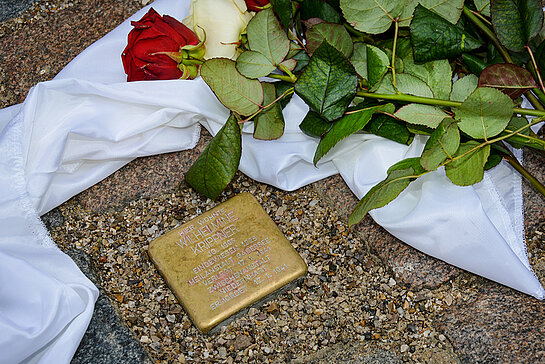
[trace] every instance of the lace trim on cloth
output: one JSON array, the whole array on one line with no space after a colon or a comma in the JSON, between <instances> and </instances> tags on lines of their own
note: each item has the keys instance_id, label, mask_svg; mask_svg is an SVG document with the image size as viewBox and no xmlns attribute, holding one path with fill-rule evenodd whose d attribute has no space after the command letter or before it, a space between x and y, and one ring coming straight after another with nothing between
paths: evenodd
<instances>
[{"instance_id":1,"label":"lace trim on cloth","mask_svg":"<svg viewBox=\"0 0 545 364\"><path fill-rule=\"evenodd\" d=\"M193 140L191 141L192 147L190 148L187 149L192 149L196 146L200 139L201 133L201 125L198 121L196 124L196 127L191 138Z\"/></svg>"},{"instance_id":2,"label":"lace trim on cloth","mask_svg":"<svg viewBox=\"0 0 545 364\"><path fill-rule=\"evenodd\" d=\"M26 188L26 180L24 172L25 161L23 155L24 154L22 143L24 132L23 133L24 119L24 110L21 110L10 122L6 127L7 153L7 158L10 162L11 170L12 174L11 179L11 186L16 195L17 201L25 219L26 224L29 230L41 246L48 248L59 249L54 242L31 201Z\"/></svg>"},{"instance_id":3,"label":"lace trim on cloth","mask_svg":"<svg viewBox=\"0 0 545 364\"><path fill-rule=\"evenodd\" d=\"M514 215L515 219L514 224L514 228L518 238L523 242L523 252L526 259L522 262L530 269L535 276L535 273L529 262L526 238L525 232L524 219L524 208L522 186L522 178L520 174L516 172L513 184L515 184L513 190L514 196L515 208L514 209L516 213ZM512 151L521 164L523 163L523 149L513 149Z\"/></svg>"},{"instance_id":4,"label":"lace trim on cloth","mask_svg":"<svg viewBox=\"0 0 545 364\"><path fill-rule=\"evenodd\" d=\"M508 236L504 237L509 246L518 257L524 265L537 279L537 277L532 267L529 263L526 240L525 238L524 221L523 196L522 191L522 178L518 173L514 174L511 179L512 183L510 190L514 205L510 208L506 204L506 202L496 187L488 173L484 174L483 182L487 187L486 191L495 201L499 201L503 208L495 211L500 213L500 217L504 225L512 228L505 232ZM512 150L521 164L523 161L523 155L521 150ZM509 213L510 209L512 213Z\"/></svg>"}]
</instances>

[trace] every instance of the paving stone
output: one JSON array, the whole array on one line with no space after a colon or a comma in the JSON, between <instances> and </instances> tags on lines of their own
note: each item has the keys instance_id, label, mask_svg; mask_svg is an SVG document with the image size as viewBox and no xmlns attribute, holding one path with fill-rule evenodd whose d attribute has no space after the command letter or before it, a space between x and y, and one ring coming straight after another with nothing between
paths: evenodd
<instances>
[{"instance_id":1,"label":"paving stone","mask_svg":"<svg viewBox=\"0 0 545 364\"><path fill-rule=\"evenodd\" d=\"M530 184L525 180L523 180L524 215L525 219L524 223L527 236L528 235L532 235L536 230L545 226L545 196L542 195L536 192ZM545 184L545 155L529 150L524 150L524 164L528 171ZM542 128L542 138L545 133L545 128Z\"/></svg>"},{"instance_id":2,"label":"paving stone","mask_svg":"<svg viewBox=\"0 0 545 364\"><path fill-rule=\"evenodd\" d=\"M105 363L118 364L127 364L140 363L145 364L152 363L145 350L136 339L128 327L123 324L115 307L103 289L99 286L100 293L94 309L93 316L86 332L72 360L72 364L101 364ZM78 266L93 283L98 284L92 262L90 256L79 250L73 249L66 252L75 261Z\"/></svg>"},{"instance_id":3,"label":"paving stone","mask_svg":"<svg viewBox=\"0 0 545 364\"><path fill-rule=\"evenodd\" d=\"M362 221L353 228L369 246L392 270L401 283L413 289L419 289L423 287L436 287L459 274L461 270L449 264L420 252L391 235L367 215ZM314 183L315 190L331 203L334 209L339 213L342 218L347 219L350 213L358 201L340 176L336 175Z\"/></svg>"},{"instance_id":4,"label":"paving stone","mask_svg":"<svg viewBox=\"0 0 545 364\"><path fill-rule=\"evenodd\" d=\"M324 349L317 353L309 356L291 361L295 364L312 363L321 364L336 363L359 364L373 364L377 363L386 364L399 364L403 363L402 359L390 351L378 349L365 349L360 345L337 345L330 349Z\"/></svg>"},{"instance_id":5,"label":"paving stone","mask_svg":"<svg viewBox=\"0 0 545 364\"><path fill-rule=\"evenodd\" d=\"M18 15L21 12L27 9L34 3L39 0L0 0L0 22L11 18Z\"/></svg>"},{"instance_id":6,"label":"paving stone","mask_svg":"<svg viewBox=\"0 0 545 364\"><path fill-rule=\"evenodd\" d=\"M145 350L133 336L132 332L123 324L115 311L116 310L109 299L101 289L101 293L96 303L92 319L89 326L71 363L74 364L102 364L106 363L117 364L129 364L138 363L147 364L152 362Z\"/></svg>"},{"instance_id":7,"label":"paving stone","mask_svg":"<svg viewBox=\"0 0 545 364\"><path fill-rule=\"evenodd\" d=\"M448 309L441 312L435 319L434 326L448 337L456 352L463 363L545 363L545 324L545 305L540 301L479 277L475 281L472 297L466 301L457 302Z\"/></svg>"},{"instance_id":8,"label":"paving stone","mask_svg":"<svg viewBox=\"0 0 545 364\"><path fill-rule=\"evenodd\" d=\"M58 208L54 208L56 209L53 209L47 213L41 216L41 219L44 224L48 230L58 227L63 225L65 220L61 212Z\"/></svg>"},{"instance_id":9,"label":"paving stone","mask_svg":"<svg viewBox=\"0 0 545 364\"><path fill-rule=\"evenodd\" d=\"M183 176L204 149L211 139L210 135L204 128L197 146L190 150L141 158L136 159L111 175L107 178L76 196L77 201L90 211L102 211L110 209L117 210L136 198L147 198L172 189L183 181Z\"/></svg>"},{"instance_id":10,"label":"paving stone","mask_svg":"<svg viewBox=\"0 0 545 364\"><path fill-rule=\"evenodd\" d=\"M0 28L0 108L22 102L31 87L40 82L52 79L65 65L86 48L122 22L138 9L138 3L133 0L101 0L99 5L96 1L86 0L73 0L67 5L65 0L49 0L45 5L58 8L68 6L60 11L44 11L34 16L31 11L24 13L27 22Z\"/></svg>"}]
</instances>

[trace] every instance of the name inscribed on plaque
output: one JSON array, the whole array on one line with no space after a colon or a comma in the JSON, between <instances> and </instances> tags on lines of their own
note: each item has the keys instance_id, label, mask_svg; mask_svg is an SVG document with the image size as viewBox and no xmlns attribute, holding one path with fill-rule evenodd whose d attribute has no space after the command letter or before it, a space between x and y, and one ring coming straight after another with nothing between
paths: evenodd
<instances>
[{"instance_id":1,"label":"name inscribed on plaque","mask_svg":"<svg viewBox=\"0 0 545 364\"><path fill-rule=\"evenodd\" d=\"M148 251L150 257L200 331L206 332L235 313L255 303L288 283L305 274L307 270L306 264L253 196L248 193L242 193L151 242Z\"/></svg>"}]
</instances>

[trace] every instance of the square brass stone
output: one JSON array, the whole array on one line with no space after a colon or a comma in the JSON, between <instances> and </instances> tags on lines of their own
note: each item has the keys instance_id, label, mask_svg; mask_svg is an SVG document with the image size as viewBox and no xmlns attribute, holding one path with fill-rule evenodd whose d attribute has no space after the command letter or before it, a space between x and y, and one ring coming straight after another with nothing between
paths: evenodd
<instances>
[{"instance_id":1,"label":"square brass stone","mask_svg":"<svg viewBox=\"0 0 545 364\"><path fill-rule=\"evenodd\" d=\"M305 263L264 210L252 194L243 193L236 196L177 228L152 241L149 246L149 255L197 327L203 332L207 332L230 316L256 302L307 272L307 267Z\"/></svg>"}]
</instances>

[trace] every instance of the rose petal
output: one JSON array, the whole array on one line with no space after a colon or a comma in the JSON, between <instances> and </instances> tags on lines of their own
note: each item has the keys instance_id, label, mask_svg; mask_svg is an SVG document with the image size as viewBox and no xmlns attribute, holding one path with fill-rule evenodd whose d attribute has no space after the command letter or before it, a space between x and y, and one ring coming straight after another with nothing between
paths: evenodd
<instances>
[{"instance_id":1,"label":"rose petal","mask_svg":"<svg viewBox=\"0 0 545 364\"><path fill-rule=\"evenodd\" d=\"M245 1L248 11L252 11L257 12L261 11L263 6L269 4L269 0L245 0Z\"/></svg>"},{"instance_id":2,"label":"rose petal","mask_svg":"<svg viewBox=\"0 0 545 364\"><path fill-rule=\"evenodd\" d=\"M154 75L159 79L163 80L172 79L177 79L182 76L182 72L178 69L176 64L174 64L174 67L169 67L159 66L155 64L149 64L145 69L145 71L150 73Z\"/></svg>"},{"instance_id":3,"label":"rose petal","mask_svg":"<svg viewBox=\"0 0 545 364\"><path fill-rule=\"evenodd\" d=\"M166 23L175 31L182 36L185 42L184 46L185 45L195 45L199 43L199 40L195 33L186 26L174 18L168 15L164 15L163 18Z\"/></svg>"},{"instance_id":4,"label":"rose petal","mask_svg":"<svg viewBox=\"0 0 545 364\"><path fill-rule=\"evenodd\" d=\"M153 22L155 22L156 18L161 16L152 8L151 7L148 11L140 20L136 21L132 21L131 24L135 27L139 27L143 26L148 27L146 26L151 26Z\"/></svg>"},{"instance_id":5,"label":"rose petal","mask_svg":"<svg viewBox=\"0 0 545 364\"><path fill-rule=\"evenodd\" d=\"M179 51L179 47L172 39L162 36L162 37L151 39L145 39L138 42L134 45L131 52L138 57L147 61L148 62L153 62L153 54L160 52L175 52Z\"/></svg>"},{"instance_id":6,"label":"rose petal","mask_svg":"<svg viewBox=\"0 0 545 364\"><path fill-rule=\"evenodd\" d=\"M134 59L130 54L126 56L124 63L124 66L126 61L128 68L128 73L126 69L127 76L127 81L134 81L145 80L146 76L144 72L141 68L137 67L135 63L134 64Z\"/></svg>"}]
</instances>

